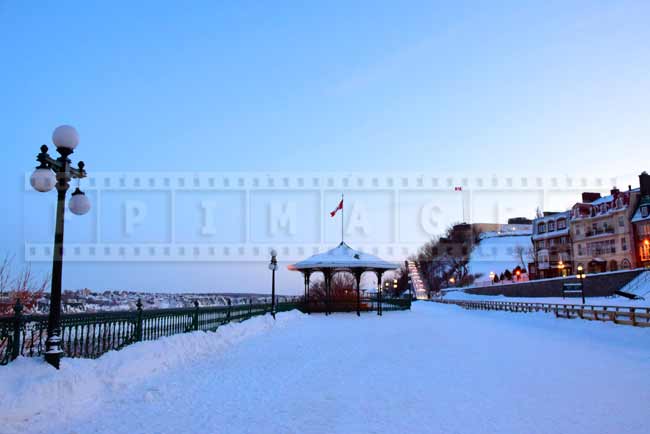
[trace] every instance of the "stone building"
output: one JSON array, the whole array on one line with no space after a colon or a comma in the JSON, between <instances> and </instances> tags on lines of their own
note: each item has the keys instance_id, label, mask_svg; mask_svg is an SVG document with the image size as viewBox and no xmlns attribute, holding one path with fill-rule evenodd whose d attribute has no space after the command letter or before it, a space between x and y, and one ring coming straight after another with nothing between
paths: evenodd
<instances>
[{"instance_id":1,"label":"stone building","mask_svg":"<svg viewBox=\"0 0 650 434\"><path fill-rule=\"evenodd\" d=\"M633 189L629 187L627 191L621 191L614 187L608 196L600 197L600 193L583 193L581 202L576 203L571 210L570 236L572 241L573 261L576 267L582 265L588 273L593 273L633 268L637 267L637 256L634 249L635 243L634 227L631 221L639 203L640 189Z\"/></svg>"},{"instance_id":2,"label":"stone building","mask_svg":"<svg viewBox=\"0 0 650 434\"><path fill-rule=\"evenodd\" d=\"M647 172L643 172L639 177L640 185L640 199L639 204L631 220L633 224L636 242L637 266L642 267L650 268L650 176Z\"/></svg>"},{"instance_id":3,"label":"stone building","mask_svg":"<svg viewBox=\"0 0 650 434\"><path fill-rule=\"evenodd\" d=\"M532 237L534 263L529 266L531 272L535 278L545 278L567 276L573 272L572 250L569 225L571 214L569 210L564 212L547 212L543 215L533 220L533 232Z\"/></svg>"}]
</instances>

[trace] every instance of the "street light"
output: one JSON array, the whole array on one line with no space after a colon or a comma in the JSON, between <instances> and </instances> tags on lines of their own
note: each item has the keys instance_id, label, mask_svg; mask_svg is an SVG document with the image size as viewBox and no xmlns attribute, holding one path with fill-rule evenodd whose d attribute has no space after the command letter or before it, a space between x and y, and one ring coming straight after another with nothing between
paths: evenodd
<instances>
[{"instance_id":1,"label":"street light","mask_svg":"<svg viewBox=\"0 0 650 434\"><path fill-rule=\"evenodd\" d=\"M271 249L270 253L271 255L271 259L268 267L272 272L272 301L271 312L274 319L275 319L276 310L275 297L275 273L278 268L277 261L276 256L277 258L277 252L275 249Z\"/></svg>"},{"instance_id":2,"label":"street light","mask_svg":"<svg viewBox=\"0 0 650 434\"><path fill-rule=\"evenodd\" d=\"M455 282L455 278L453 277L452 276L449 280L449 284L453 285Z\"/></svg>"},{"instance_id":3,"label":"street light","mask_svg":"<svg viewBox=\"0 0 650 434\"><path fill-rule=\"evenodd\" d=\"M586 277L583 266L578 264L576 278L580 281L581 287L582 301L583 305L585 303L584 286L584 280Z\"/></svg>"},{"instance_id":4,"label":"street light","mask_svg":"<svg viewBox=\"0 0 650 434\"><path fill-rule=\"evenodd\" d=\"M493 285L495 277L495 272L491 271L489 274L489 277Z\"/></svg>"},{"instance_id":5,"label":"street light","mask_svg":"<svg viewBox=\"0 0 650 434\"><path fill-rule=\"evenodd\" d=\"M560 271L560 275L564 276L564 272L565 266L562 260L561 259L558 263L558 268Z\"/></svg>"},{"instance_id":6,"label":"street light","mask_svg":"<svg viewBox=\"0 0 650 434\"><path fill-rule=\"evenodd\" d=\"M60 324L63 250L65 201L70 179L80 179L86 177L84 161L79 161L77 168L73 168L68 157L73 153L79 142L79 135L73 127L66 125L56 127L53 133L52 140L60 156L56 159L50 156L46 145L41 146L40 151L36 158L39 163L30 178L30 183L34 189L40 192L47 192L56 187L57 191L57 205L54 244L51 288L50 307L48 319L45 359L48 363L58 369L63 352L61 346L61 329ZM77 215L86 214L90 208L90 201L78 187L72 195L69 205L70 211Z\"/></svg>"}]
</instances>

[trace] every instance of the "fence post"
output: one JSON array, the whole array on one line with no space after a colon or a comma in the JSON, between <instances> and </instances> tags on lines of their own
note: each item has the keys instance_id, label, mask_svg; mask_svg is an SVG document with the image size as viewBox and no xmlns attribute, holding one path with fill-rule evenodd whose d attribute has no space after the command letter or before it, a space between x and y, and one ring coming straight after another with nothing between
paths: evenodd
<instances>
[{"instance_id":1,"label":"fence post","mask_svg":"<svg viewBox=\"0 0 650 434\"><path fill-rule=\"evenodd\" d=\"M631 307L630 310L630 318L633 326L635 326L637 325L635 312L635 308L633 307Z\"/></svg>"},{"instance_id":2,"label":"fence post","mask_svg":"<svg viewBox=\"0 0 650 434\"><path fill-rule=\"evenodd\" d=\"M199 329L199 304L198 299L194 301L195 310L193 316L193 330L198 331Z\"/></svg>"},{"instance_id":3,"label":"fence post","mask_svg":"<svg viewBox=\"0 0 650 434\"><path fill-rule=\"evenodd\" d=\"M231 313L232 307L230 298L228 298L227 301L228 310L227 311L226 322L229 323L231 319Z\"/></svg>"},{"instance_id":4,"label":"fence post","mask_svg":"<svg viewBox=\"0 0 650 434\"><path fill-rule=\"evenodd\" d=\"M13 333L12 350L11 359L13 360L17 358L20 354L20 350L21 346L20 341L20 334L22 323L22 315L23 305L18 297L15 304L13 308L15 316L14 317L14 326Z\"/></svg>"},{"instance_id":5,"label":"fence post","mask_svg":"<svg viewBox=\"0 0 650 434\"><path fill-rule=\"evenodd\" d=\"M139 342L142 341L143 333L143 306L140 298L138 298L136 305L137 309L136 328L135 338L135 342Z\"/></svg>"},{"instance_id":6,"label":"fence post","mask_svg":"<svg viewBox=\"0 0 650 434\"><path fill-rule=\"evenodd\" d=\"M249 300L249 317L253 316L252 315L252 311L253 301L252 296Z\"/></svg>"}]
</instances>

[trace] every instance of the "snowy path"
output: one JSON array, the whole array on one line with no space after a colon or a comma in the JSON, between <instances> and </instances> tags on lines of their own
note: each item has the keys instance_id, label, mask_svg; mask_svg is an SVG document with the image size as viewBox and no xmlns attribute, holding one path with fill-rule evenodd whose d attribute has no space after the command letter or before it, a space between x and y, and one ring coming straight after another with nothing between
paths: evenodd
<instances>
[{"instance_id":1,"label":"snowy path","mask_svg":"<svg viewBox=\"0 0 650 434\"><path fill-rule=\"evenodd\" d=\"M583 321L559 320L550 315L470 311L451 306L418 301L411 312L387 312L384 317L344 315L330 317L284 314L287 320L275 327L262 317L233 327L240 327L241 339L232 340L232 344L186 360L166 361L164 351L156 356L156 371L143 375L132 367L133 378L113 378L103 386L93 388L85 400L73 400L78 409L55 416L44 413L7 425L0 414L0 432L62 433L292 433L528 433L646 433L650 419L647 404L650 400L650 330ZM48 379L52 374L31 360L18 360L16 366L0 367L0 399L8 395L2 387L19 387L12 377L29 368ZM160 344L155 342L136 345L110 357L137 360L136 356ZM109 364L101 359L94 361L73 361L81 376L93 366L115 366L115 359ZM62 407L71 392L61 387L48 389L52 398L57 396ZM186 350L201 351L194 346L186 345ZM255 333L242 332L254 326Z\"/></svg>"}]
</instances>

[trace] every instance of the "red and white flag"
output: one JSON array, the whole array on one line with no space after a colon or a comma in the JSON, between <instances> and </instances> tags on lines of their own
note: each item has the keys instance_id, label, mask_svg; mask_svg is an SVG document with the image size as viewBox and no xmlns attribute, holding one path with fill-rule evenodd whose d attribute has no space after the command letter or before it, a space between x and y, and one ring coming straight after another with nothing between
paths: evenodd
<instances>
[{"instance_id":1,"label":"red and white flag","mask_svg":"<svg viewBox=\"0 0 650 434\"><path fill-rule=\"evenodd\" d=\"M343 200L342 198L338 205L334 210L330 212L331 217L333 217L336 215L338 211L343 209Z\"/></svg>"}]
</instances>

